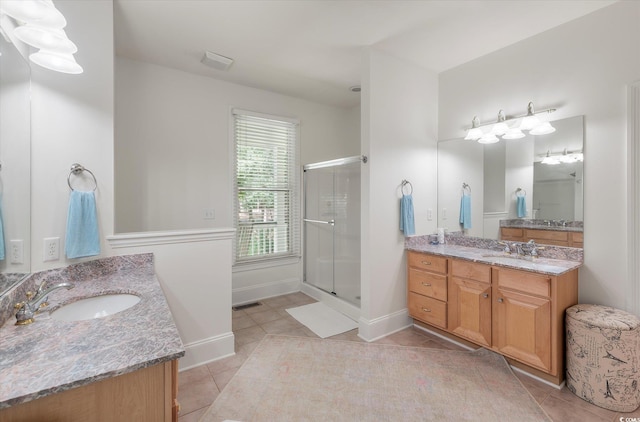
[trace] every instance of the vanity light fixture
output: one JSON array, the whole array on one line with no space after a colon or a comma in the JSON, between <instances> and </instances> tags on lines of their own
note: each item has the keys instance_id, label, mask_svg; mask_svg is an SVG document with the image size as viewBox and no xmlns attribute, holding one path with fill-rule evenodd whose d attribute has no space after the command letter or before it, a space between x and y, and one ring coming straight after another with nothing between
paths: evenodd
<instances>
[{"instance_id":1,"label":"vanity light fixture","mask_svg":"<svg viewBox=\"0 0 640 422\"><path fill-rule=\"evenodd\" d=\"M555 165L560 164L560 160L557 157L553 156L550 155L549 151L548 151L545 157L541 162L542 164L551 165Z\"/></svg>"},{"instance_id":2,"label":"vanity light fixture","mask_svg":"<svg viewBox=\"0 0 640 422\"><path fill-rule=\"evenodd\" d=\"M498 117L497 122L493 127L491 131L491 133L497 136L501 136L505 134L509 129L508 125L505 123L506 117L506 116L503 110L501 109L498 113Z\"/></svg>"},{"instance_id":3,"label":"vanity light fixture","mask_svg":"<svg viewBox=\"0 0 640 422\"><path fill-rule=\"evenodd\" d=\"M485 144L491 144L499 142L499 138L492 131L481 136L477 141L478 143Z\"/></svg>"},{"instance_id":4,"label":"vanity light fixture","mask_svg":"<svg viewBox=\"0 0 640 422\"><path fill-rule=\"evenodd\" d=\"M482 129L478 126L480 126L480 122L479 117L475 116L472 120L472 126L469 130L465 138L463 139L468 140L477 140L483 136L483 134Z\"/></svg>"},{"instance_id":5,"label":"vanity light fixture","mask_svg":"<svg viewBox=\"0 0 640 422\"><path fill-rule=\"evenodd\" d=\"M0 4L0 10L5 14L13 18L18 21L27 22L45 18L50 12L50 5L48 2L41 0L3 0Z\"/></svg>"},{"instance_id":6,"label":"vanity light fixture","mask_svg":"<svg viewBox=\"0 0 640 422\"><path fill-rule=\"evenodd\" d=\"M67 36L63 29L50 29L31 24L26 25L18 27L14 30L14 35L22 41L36 48L42 49L59 53L65 53L72 54L77 52L77 47Z\"/></svg>"},{"instance_id":7,"label":"vanity light fixture","mask_svg":"<svg viewBox=\"0 0 640 422\"><path fill-rule=\"evenodd\" d=\"M537 115L544 113L551 113L557 110L552 108L537 112L534 110L533 103L529 102L527 109L527 114L518 116L510 117L506 116L503 110L499 110L497 122L493 123L481 124L476 115L472 121L472 126L468 131L465 140L474 140L480 143L494 143L499 141L498 137L502 137L502 139L519 139L526 136L522 130L526 130L533 135L542 135L554 132L555 130L548 121L541 121ZM509 123L515 122L520 119L520 124L510 128ZM489 134L493 136L486 136Z\"/></svg>"},{"instance_id":8,"label":"vanity light fixture","mask_svg":"<svg viewBox=\"0 0 640 422\"><path fill-rule=\"evenodd\" d=\"M532 129L528 132L532 135L544 135L552 133L556 131L556 129L548 122L542 122L537 126Z\"/></svg>"},{"instance_id":9,"label":"vanity light fixture","mask_svg":"<svg viewBox=\"0 0 640 422\"><path fill-rule=\"evenodd\" d=\"M74 74L82 73L83 69L76 61L73 55L78 50L76 45L69 40L63 28L67 25L66 19L54 5L52 0L1 0L0 5L0 14L4 14L12 18L15 22L16 26L13 33L17 39L40 50L29 55L30 60L34 63L45 68L63 73Z\"/></svg>"},{"instance_id":10,"label":"vanity light fixture","mask_svg":"<svg viewBox=\"0 0 640 422\"><path fill-rule=\"evenodd\" d=\"M542 164L553 165L564 163L570 163L581 162L584 160L583 151L569 151L565 148L563 152L557 153L552 153L549 151L547 151L546 155L542 155L543 159L541 161Z\"/></svg>"},{"instance_id":11,"label":"vanity light fixture","mask_svg":"<svg viewBox=\"0 0 640 422\"><path fill-rule=\"evenodd\" d=\"M66 53L59 53L42 49L37 52L29 55L29 59L36 64L45 68L63 73L72 74L79 74L83 72L83 68L76 62L72 54Z\"/></svg>"}]
</instances>

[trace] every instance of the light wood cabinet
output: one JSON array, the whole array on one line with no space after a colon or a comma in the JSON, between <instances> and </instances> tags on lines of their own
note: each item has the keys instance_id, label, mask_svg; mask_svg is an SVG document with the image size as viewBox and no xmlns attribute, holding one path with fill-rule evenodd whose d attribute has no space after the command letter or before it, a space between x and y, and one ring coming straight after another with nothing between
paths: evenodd
<instances>
[{"instance_id":1,"label":"light wood cabinet","mask_svg":"<svg viewBox=\"0 0 640 422\"><path fill-rule=\"evenodd\" d=\"M179 408L177 401L177 359L145 368L129 373L109 378L76 388L47 396L0 410L0 420L6 422L51 421L80 422L90 421L99 422L134 421L146 422L177 421Z\"/></svg>"},{"instance_id":2,"label":"light wood cabinet","mask_svg":"<svg viewBox=\"0 0 640 422\"><path fill-rule=\"evenodd\" d=\"M483 346L491 347L491 285L487 283L483 283L451 276L449 283L449 294L450 300L448 304L448 309L449 323L448 330L453 333Z\"/></svg>"},{"instance_id":3,"label":"light wood cabinet","mask_svg":"<svg viewBox=\"0 0 640 422\"><path fill-rule=\"evenodd\" d=\"M538 229L522 228L500 227L500 236L501 240L522 242L527 242L533 239L536 243L549 245L570 247L583 248L583 232Z\"/></svg>"},{"instance_id":4,"label":"light wood cabinet","mask_svg":"<svg viewBox=\"0 0 640 422\"><path fill-rule=\"evenodd\" d=\"M423 321L443 329L447 329L447 280L448 262L447 258L410 252L408 256L408 268L409 272L408 283L408 300L409 314L422 321Z\"/></svg>"},{"instance_id":5,"label":"light wood cabinet","mask_svg":"<svg viewBox=\"0 0 640 422\"><path fill-rule=\"evenodd\" d=\"M550 381L560 384L564 377L564 313L567 308L577 303L578 270L573 270L558 276L552 276L526 271L408 251L408 313L415 319L476 344L486 347L542 373ZM438 272L418 268L424 261L432 264L437 261ZM442 291L442 279L446 280L446 291Z\"/></svg>"}]
</instances>

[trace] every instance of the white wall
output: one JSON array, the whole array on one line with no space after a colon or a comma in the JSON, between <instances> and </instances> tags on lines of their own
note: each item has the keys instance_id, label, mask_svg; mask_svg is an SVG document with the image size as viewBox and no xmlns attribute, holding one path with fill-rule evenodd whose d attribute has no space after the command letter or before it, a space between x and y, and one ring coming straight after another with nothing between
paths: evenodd
<instances>
[{"instance_id":1,"label":"white wall","mask_svg":"<svg viewBox=\"0 0 640 422\"><path fill-rule=\"evenodd\" d=\"M362 237L361 241L362 261L361 267L362 289L360 336L369 340L385 335L410 323L406 309L406 266L403 235L399 230L399 206L401 180L406 179L412 183L417 235L432 233L436 227L435 211L437 203L436 152L438 88L436 75L416 66L374 50L367 50L363 56L362 97L362 152L369 157L369 162L362 166ZM427 209L433 209L433 220L427 221Z\"/></svg>"},{"instance_id":2,"label":"white wall","mask_svg":"<svg viewBox=\"0 0 640 422\"><path fill-rule=\"evenodd\" d=\"M326 106L265 91L171 69L122 57L116 57L116 232L131 232L232 226L232 164L230 159L229 120L231 106L254 111L300 119L301 164L359 154L359 145L354 135L358 122L351 110ZM203 220L204 208L215 208L216 220Z\"/></svg>"},{"instance_id":3,"label":"white wall","mask_svg":"<svg viewBox=\"0 0 640 422\"><path fill-rule=\"evenodd\" d=\"M186 350L185 356L180 359L180 369L183 370L234 354L234 336L232 332L231 311L231 269L233 230L216 229L193 231L144 233L110 236L109 240L115 255L125 255L143 253L153 253L155 272L171 310L175 322Z\"/></svg>"},{"instance_id":4,"label":"white wall","mask_svg":"<svg viewBox=\"0 0 640 422\"><path fill-rule=\"evenodd\" d=\"M300 164L320 161L360 154L359 137L359 108L347 109L332 107L125 58L116 57L116 100L116 233L232 226L232 163L230 157L229 117L232 106L263 113L300 118ZM301 260L257 271L237 270L233 275L234 304L248 302L266 297L299 290L302 272ZM203 220L204 208L215 208L216 220Z\"/></svg>"},{"instance_id":5,"label":"white wall","mask_svg":"<svg viewBox=\"0 0 640 422\"><path fill-rule=\"evenodd\" d=\"M32 79L31 196L31 221L32 255L31 272L62 266L98 257L70 260L64 259L64 242L69 191L67 180L71 165L77 162L94 172L98 182L97 204L102 256L109 256L105 236L113 233L113 66L114 60L113 31L113 6L111 0L96 0L89 2L57 0L55 5L64 15L69 23L65 30L70 39L78 46L77 61L84 69L84 74L70 75L51 71L32 64ZM43 239L49 237L60 237L60 261L43 262ZM82 180L74 180L75 186L82 189Z\"/></svg>"},{"instance_id":6,"label":"white wall","mask_svg":"<svg viewBox=\"0 0 640 422\"><path fill-rule=\"evenodd\" d=\"M616 4L440 74L439 140L464 136L462 129L476 113L482 121L490 121L500 108L511 114L524 113L528 102L532 100L538 108L557 107L554 119L585 115L585 212L585 261L580 273L580 301L604 304L624 309L627 263L626 164L626 85L640 79L640 2L617 2Z\"/></svg>"}]
</instances>

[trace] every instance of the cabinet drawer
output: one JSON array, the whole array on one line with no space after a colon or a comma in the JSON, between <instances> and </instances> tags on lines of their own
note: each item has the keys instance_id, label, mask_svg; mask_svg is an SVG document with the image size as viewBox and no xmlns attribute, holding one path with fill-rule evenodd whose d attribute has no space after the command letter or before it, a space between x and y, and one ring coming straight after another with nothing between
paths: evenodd
<instances>
[{"instance_id":1,"label":"cabinet drawer","mask_svg":"<svg viewBox=\"0 0 640 422\"><path fill-rule=\"evenodd\" d=\"M447 274L447 259L443 257L425 254L409 251L408 254L408 266L429 271L443 274Z\"/></svg>"},{"instance_id":2,"label":"cabinet drawer","mask_svg":"<svg viewBox=\"0 0 640 422\"><path fill-rule=\"evenodd\" d=\"M527 241L532 238L535 239L546 240L560 242L568 242L568 232L549 230L539 230L527 229L525 232L525 236L524 241Z\"/></svg>"},{"instance_id":3,"label":"cabinet drawer","mask_svg":"<svg viewBox=\"0 0 640 422\"><path fill-rule=\"evenodd\" d=\"M416 293L443 301L447 301L447 282L446 276L430 273L413 268L409 268L409 290Z\"/></svg>"},{"instance_id":4,"label":"cabinet drawer","mask_svg":"<svg viewBox=\"0 0 640 422\"><path fill-rule=\"evenodd\" d=\"M420 295L413 292L409 292L408 303L409 314L413 317L424 322L446 329L447 307L446 303L438 300Z\"/></svg>"},{"instance_id":5,"label":"cabinet drawer","mask_svg":"<svg viewBox=\"0 0 640 422\"><path fill-rule=\"evenodd\" d=\"M519 228L514 228L504 227L502 228L501 229L501 238L504 240L521 240L523 237L523 229Z\"/></svg>"},{"instance_id":6,"label":"cabinet drawer","mask_svg":"<svg viewBox=\"0 0 640 422\"><path fill-rule=\"evenodd\" d=\"M453 260L451 262L451 275L459 277L489 283L491 280L491 268L489 265L465 261Z\"/></svg>"},{"instance_id":7,"label":"cabinet drawer","mask_svg":"<svg viewBox=\"0 0 640 422\"><path fill-rule=\"evenodd\" d=\"M550 278L547 276L520 271L499 268L494 270L495 280L497 280L497 286L501 288L505 288L539 296L550 297L551 290L550 287Z\"/></svg>"}]
</instances>

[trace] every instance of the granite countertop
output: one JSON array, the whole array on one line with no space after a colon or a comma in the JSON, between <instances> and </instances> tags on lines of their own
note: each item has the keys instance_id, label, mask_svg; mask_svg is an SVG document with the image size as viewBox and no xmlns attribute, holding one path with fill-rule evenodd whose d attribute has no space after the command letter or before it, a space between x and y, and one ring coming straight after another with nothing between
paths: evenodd
<instances>
[{"instance_id":1,"label":"granite countertop","mask_svg":"<svg viewBox=\"0 0 640 422\"><path fill-rule=\"evenodd\" d=\"M583 265L581 261L576 261L541 257L537 258L525 257L518 257L499 251L488 249L451 244L444 244L432 245L420 239L414 239L414 241L405 241L405 249L415 251L476 262L507 268L530 271L538 273L556 276L578 268Z\"/></svg>"},{"instance_id":2,"label":"granite countertop","mask_svg":"<svg viewBox=\"0 0 640 422\"><path fill-rule=\"evenodd\" d=\"M51 312L63 305L82 298L111 293L131 293L141 297L140 302L128 309L106 317L88 320L68 322L51 319L48 312L36 314L34 323L24 326L15 326L15 318L8 319L0 329L1 344L0 349L0 409L80 386L182 357L185 351L161 287L154 273L152 254L141 254L133 266L128 260L128 265L121 265L120 260L128 257L115 257L77 265L72 277L65 277L65 271L60 271L40 279L50 279L49 286L64 281L70 281L76 285L72 290L60 289L49 294L49 305L47 309Z\"/></svg>"}]
</instances>

